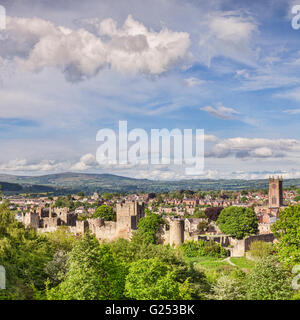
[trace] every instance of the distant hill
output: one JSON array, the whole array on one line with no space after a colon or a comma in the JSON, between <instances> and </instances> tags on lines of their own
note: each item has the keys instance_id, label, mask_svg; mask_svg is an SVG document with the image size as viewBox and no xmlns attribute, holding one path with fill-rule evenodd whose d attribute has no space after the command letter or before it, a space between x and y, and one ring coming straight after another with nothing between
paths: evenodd
<instances>
[{"instance_id":1,"label":"distant hill","mask_svg":"<svg viewBox=\"0 0 300 320\"><path fill-rule=\"evenodd\" d=\"M20 185L23 193L27 190L33 190L27 192L53 192L66 193L82 191L89 193L96 191L100 192L162 192L174 190L231 190L254 189L264 189L268 187L268 179L250 180L228 179L213 180L211 179L197 179L174 181L157 181L145 179L137 179L109 174L98 174L74 173L66 172L68 173L53 174L38 176L20 176L0 174L0 185L5 183L14 184L11 186L7 185L2 189L10 189L9 191L19 192ZM283 181L285 187L293 186L300 187L300 179L288 179Z\"/></svg>"},{"instance_id":2,"label":"distant hill","mask_svg":"<svg viewBox=\"0 0 300 320\"><path fill-rule=\"evenodd\" d=\"M0 181L1 191L4 193L27 193L34 192L32 193L47 192L54 192L57 190L54 188L49 186L37 185L31 185L23 184L23 185L15 183L11 183Z\"/></svg>"}]
</instances>

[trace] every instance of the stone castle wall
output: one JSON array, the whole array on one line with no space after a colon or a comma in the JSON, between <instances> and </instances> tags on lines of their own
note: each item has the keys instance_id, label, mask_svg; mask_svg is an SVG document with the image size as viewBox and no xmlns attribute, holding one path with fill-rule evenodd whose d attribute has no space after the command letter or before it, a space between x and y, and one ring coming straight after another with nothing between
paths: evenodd
<instances>
[{"instance_id":1,"label":"stone castle wall","mask_svg":"<svg viewBox=\"0 0 300 320\"><path fill-rule=\"evenodd\" d=\"M229 237L229 241L230 243L233 247L230 249L232 258L233 257L243 257L245 254L250 248L250 244L255 241L257 241L274 242L275 238L273 234L272 233L268 234L265 234L250 236L244 239L240 240L239 240Z\"/></svg>"},{"instance_id":2,"label":"stone castle wall","mask_svg":"<svg viewBox=\"0 0 300 320\"><path fill-rule=\"evenodd\" d=\"M118 204L116 212L117 221L105 221L101 218L92 218L82 221L77 219L77 214L69 212L69 208L38 208L34 211L23 214L22 219L25 226L30 226L41 232L55 231L57 227L63 225L68 226L71 232L77 235L84 234L88 229L100 240L106 240L111 241L120 238L130 239L134 230L136 230L140 218L144 217L144 203L140 204L137 202L126 202L128 203Z\"/></svg>"}]
</instances>

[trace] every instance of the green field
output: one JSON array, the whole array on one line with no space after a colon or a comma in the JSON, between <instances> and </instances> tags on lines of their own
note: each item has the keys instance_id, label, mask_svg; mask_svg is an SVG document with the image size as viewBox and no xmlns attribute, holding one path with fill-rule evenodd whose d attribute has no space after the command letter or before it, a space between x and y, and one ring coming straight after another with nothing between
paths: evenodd
<instances>
[{"instance_id":1,"label":"green field","mask_svg":"<svg viewBox=\"0 0 300 320\"><path fill-rule=\"evenodd\" d=\"M255 266L255 262L247 259L245 257L237 258L233 258L234 257L230 258L230 260L231 262L237 265L237 267L245 271L244 269L249 270L250 270Z\"/></svg>"},{"instance_id":2,"label":"green field","mask_svg":"<svg viewBox=\"0 0 300 320\"><path fill-rule=\"evenodd\" d=\"M194 264L195 269L204 272L209 282L213 282L222 275L229 275L233 271L237 270L241 270L245 272L249 272L254 266L256 263L243 257L239 258L230 258L230 261L237 266L230 265L227 261L222 258L221 259L207 256L204 257L186 257L185 260Z\"/></svg>"}]
</instances>

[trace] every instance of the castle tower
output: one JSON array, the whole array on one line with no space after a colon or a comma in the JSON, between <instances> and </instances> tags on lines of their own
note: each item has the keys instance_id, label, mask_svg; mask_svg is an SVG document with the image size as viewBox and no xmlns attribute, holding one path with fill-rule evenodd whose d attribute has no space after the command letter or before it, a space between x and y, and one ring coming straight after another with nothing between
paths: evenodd
<instances>
[{"instance_id":1,"label":"castle tower","mask_svg":"<svg viewBox=\"0 0 300 320\"><path fill-rule=\"evenodd\" d=\"M141 218L145 216L144 207L144 203L132 202L127 202L125 203L117 204L116 207L117 225L118 229L128 228L131 229L136 230L137 228L138 223Z\"/></svg>"},{"instance_id":2,"label":"castle tower","mask_svg":"<svg viewBox=\"0 0 300 320\"><path fill-rule=\"evenodd\" d=\"M282 205L283 207L283 179L278 177L279 178L270 177L269 180L269 208L280 208Z\"/></svg>"},{"instance_id":3,"label":"castle tower","mask_svg":"<svg viewBox=\"0 0 300 320\"><path fill-rule=\"evenodd\" d=\"M183 220L179 219L181 220L176 220L170 221L170 244L171 246L174 245L176 246L184 242L184 220Z\"/></svg>"}]
</instances>

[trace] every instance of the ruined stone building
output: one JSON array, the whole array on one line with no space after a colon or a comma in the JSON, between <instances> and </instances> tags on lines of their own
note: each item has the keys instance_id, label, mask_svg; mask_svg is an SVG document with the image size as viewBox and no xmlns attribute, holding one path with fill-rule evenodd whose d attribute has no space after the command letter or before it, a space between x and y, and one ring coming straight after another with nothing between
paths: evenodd
<instances>
[{"instance_id":1,"label":"ruined stone building","mask_svg":"<svg viewBox=\"0 0 300 320\"><path fill-rule=\"evenodd\" d=\"M59 226L76 226L77 215L73 213L69 212L69 208L50 208L38 207L32 211L23 213L22 216L22 220L25 226L30 226L37 230L54 231Z\"/></svg>"},{"instance_id":2,"label":"ruined stone building","mask_svg":"<svg viewBox=\"0 0 300 320\"><path fill-rule=\"evenodd\" d=\"M126 202L121 204L117 204L116 211L116 222L112 221L106 221L102 218L92 218L84 220L77 220L78 215L72 212L69 212L69 208L38 208L30 212L23 213L22 220L25 226L30 226L40 232L48 232L55 231L58 226L68 226L71 232L77 235L81 235L88 229L100 240L106 240L110 241L120 238L130 239L134 230L136 230L140 218L144 217L144 203L132 202Z\"/></svg>"}]
</instances>

